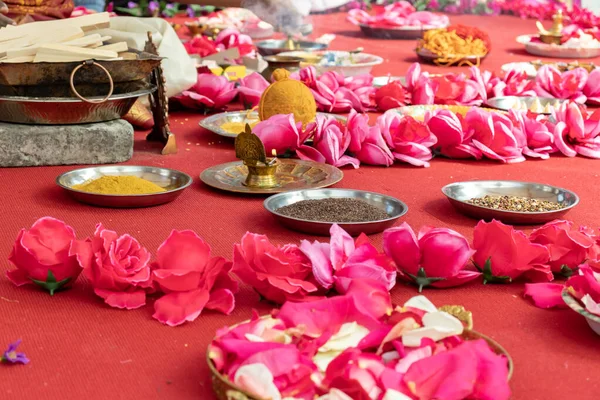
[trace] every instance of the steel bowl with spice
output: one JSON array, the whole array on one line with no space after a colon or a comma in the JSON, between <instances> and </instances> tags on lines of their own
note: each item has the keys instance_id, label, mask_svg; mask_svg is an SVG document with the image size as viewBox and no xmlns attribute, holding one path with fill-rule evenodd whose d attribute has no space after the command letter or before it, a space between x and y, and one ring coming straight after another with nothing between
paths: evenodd
<instances>
[{"instance_id":1,"label":"steel bowl with spice","mask_svg":"<svg viewBox=\"0 0 600 400\"><path fill-rule=\"evenodd\" d=\"M494 219L510 224L542 224L560 218L579 203L579 198L575 193L565 189L545 184L514 181L488 180L480 181L456 182L443 187L442 191L457 211L471 217L488 221Z\"/></svg>"},{"instance_id":2,"label":"steel bowl with spice","mask_svg":"<svg viewBox=\"0 0 600 400\"><path fill-rule=\"evenodd\" d=\"M311 234L327 236L332 225L337 224L353 236L357 236L362 233L369 234L379 233L390 227L402 216L408 212L408 205L393 197L373 192L349 189L314 189L285 192L267 198L264 203L264 207L284 226L290 229ZM374 215L369 221L368 214L360 217L368 217L366 221L362 218L350 223L347 218L336 220L334 214L324 215L321 220L300 215L295 215L281 212L282 208L306 201L333 200L355 200L374 208L380 212ZM364 207L364 211L368 212L368 208Z\"/></svg>"}]
</instances>

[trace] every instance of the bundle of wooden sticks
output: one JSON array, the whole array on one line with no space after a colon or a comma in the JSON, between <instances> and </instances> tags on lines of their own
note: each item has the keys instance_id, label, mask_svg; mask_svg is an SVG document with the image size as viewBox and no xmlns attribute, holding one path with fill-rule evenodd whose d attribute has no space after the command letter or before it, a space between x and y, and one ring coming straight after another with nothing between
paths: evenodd
<instances>
[{"instance_id":1,"label":"bundle of wooden sticks","mask_svg":"<svg viewBox=\"0 0 600 400\"><path fill-rule=\"evenodd\" d=\"M9 26L0 30L0 63L51 62L76 62L90 59L103 60L117 60L131 58L135 58L135 54L128 52L128 45L124 42L108 44L111 38L110 36L103 36L97 31L109 27L109 13L99 13L68 19L36 22L15 26Z\"/></svg>"}]
</instances>

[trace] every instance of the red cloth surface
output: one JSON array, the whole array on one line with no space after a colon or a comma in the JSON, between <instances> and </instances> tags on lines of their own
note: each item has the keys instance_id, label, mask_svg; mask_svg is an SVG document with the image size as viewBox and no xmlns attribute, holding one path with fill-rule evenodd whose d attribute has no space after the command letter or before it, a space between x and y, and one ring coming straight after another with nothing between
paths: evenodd
<instances>
[{"instance_id":1,"label":"red cloth surface","mask_svg":"<svg viewBox=\"0 0 600 400\"><path fill-rule=\"evenodd\" d=\"M276 243L298 242L307 237L279 226L262 207L264 197L239 196L211 190L198 181L201 171L213 165L235 160L233 142L205 131L197 125L202 116L191 113L174 113L170 127L177 137L179 153L173 156L160 156L158 145L145 142L143 133L138 133L132 164L175 168L193 176L196 182L176 202L155 208L124 210L95 208L72 201L54 182L56 176L75 167L0 169L1 220L0 239L0 348L19 338L24 340L20 349L30 357L31 363L24 366L0 366L0 399L214 399L205 351L216 329L247 319L253 307L265 314L272 306L263 302L246 286L237 297L237 308L230 317L207 311L194 322L175 328L164 326L151 318L152 306L132 311L111 309L95 296L82 276L73 289L52 296L34 287L15 288L3 275L11 267L6 259L19 230L46 215L62 219L75 228L80 238L92 234L97 221L120 233L131 233L153 253L173 229L193 229L210 243L216 255L231 257L233 244L247 231L267 234ZM486 285L475 283L464 287L440 290L425 289L425 293L436 305L461 304L473 312L476 329L500 342L514 358L515 370L511 384L514 399L525 400L575 399L597 399L600 388L600 338L591 331L583 317L570 310L539 310L522 298L523 284ZM362 167L358 170L344 169L345 177L336 187L370 190L396 196L408 204L409 212L403 219L417 229L424 225L448 226L471 238L476 221L456 213L442 195L440 187L455 181L481 179L508 179L542 182L567 188L580 194L581 204L567 215L578 224L600 227L600 217L596 203L600 190L600 162L580 157L569 159L554 155L549 161L529 160L521 164L507 165L486 161L456 161L434 159L430 168L417 168L399 163L390 168ZM386 63L374 69L375 75L403 75L410 64L416 60L413 41L379 41L366 38L340 14L313 17L317 35L333 31L337 36L333 49L351 49L361 46L368 52L385 56ZM474 25L489 31L494 48L482 67L498 71L502 63L535 58L525 54L514 40L517 35L535 31L534 22L509 17L452 16L452 22ZM415 288L399 284L392 292L394 302L400 303L417 294ZM374 235L373 240L381 246L381 235ZM446 69L425 66L430 71Z\"/></svg>"}]
</instances>

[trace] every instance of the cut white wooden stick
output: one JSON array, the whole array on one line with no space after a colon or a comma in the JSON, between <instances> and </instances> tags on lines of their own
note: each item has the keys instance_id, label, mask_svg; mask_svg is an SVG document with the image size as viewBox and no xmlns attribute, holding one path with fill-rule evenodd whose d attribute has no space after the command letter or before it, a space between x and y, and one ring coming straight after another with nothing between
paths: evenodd
<instances>
[{"instance_id":1,"label":"cut white wooden stick","mask_svg":"<svg viewBox=\"0 0 600 400\"><path fill-rule=\"evenodd\" d=\"M126 42L119 42L117 43L109 44L99 47L98 50L105 50L119 52L117 53L125 52L128 50L128 46Z\"/></svg>"},{"instance_id":2,"label":"cut white wooden stick","mask_svg":"<svg viewBox=\"0 0 600 400\"><path fill-rule=\"evenodd\" d=\"M32 44L38 44L36 45L55 43L59 43L63 42L76 40L84 37L85 33L83 31L80 27L66 27L42 34L31 35Z\"/></svg>"},{"instance_id":3,"label":"cut white wooden stick","mask_svg":"<svg viewBox=\"0 0 600 400\"><path fill-rule=\"evenodd\" d=\"M25 57L28 56L35 56L39 47L39 45L36 45L32 46L20 48L8 50L6 52L6 56L8 59Z\"/></svg>"},{"instance_id":4,"label":"cut white wooden stick","mask_svg":"<svg viewBox=\"0 0 600 400\"><path fill-rule=\"evenodd\" d=\"M0 42L21 37L28 35L39 36L52 34L53 30L59 30L63 28L74 27L78 27L86 32L106 28L110 26L108 12L92 14L74 18L70 18L58 20L46 21L40 21L27 24L19 25L10 29L0 29Z\"/></svg>"},{"instance_id":5,"label":"cut white wooden stick","mask_svg":"<svg viewBox=\"0 0 600 400\"><path fill-rule=\"evenodd\" d=\"M0 63L20 63L33 62L34 58L34 56L22 56L24 57L20 57L8 58L0 60Z\"/></svg>"},{"instance_id":6,"label":"cut white wooden stick","mask_svg":"<svg viewBox=\"0 0 600 400\"><path fill-rule=\"evenodd\" d=\"M73 40L66 41L62 42L62 44L71 46L82 47L86 47L88 46L102 41L102 37L101 35L96 33L97 34L92 34Z\"/></svg>"},{"instance_id":7,"label":"cut white wooden stick","mask_svg":"<svg viewBox=\"0 0 600 400\"><path fill-rule=\"evenodd\" d=\"M34 62L65 62L82 61L91 59L104 60L118 58L118 54L113 51L100 50L74 47L60 44L46 44L39 48L35 57Z\"/></svg>"},{"instance_id":8,"label":"cut white wooden stick","mask_svg":"<svg viewBox=\"0 0 600 400\"><path fill-rule=\"evenodd\" d=\"M2 57L6 56L6 52L9 50L25 47L30 45L31 44L31 40L29 38L25 37L23 38L9 41L5 42L0 42L0 56Z\"/></svg>"}]
</instances>

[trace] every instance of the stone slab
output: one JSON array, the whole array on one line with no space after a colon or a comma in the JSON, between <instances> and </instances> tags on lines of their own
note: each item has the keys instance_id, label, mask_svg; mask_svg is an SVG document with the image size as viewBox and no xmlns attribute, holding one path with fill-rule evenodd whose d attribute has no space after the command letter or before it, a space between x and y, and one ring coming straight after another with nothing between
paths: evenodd
<instances>
[{"instance_id":1,"label":"stone slab","mask_svg":"<svg viewBox=\"0 0 600 400\"><path fill-rule=\"evenodd\" d=\"M24 125L5 123L0 123L0 167L9 167L59 165L88 164L103 164L123 162L128 160L133 156L134 129L129 123L123 120L117 120L108 122L78 125Z\"/></svg>"}]
</instances>

